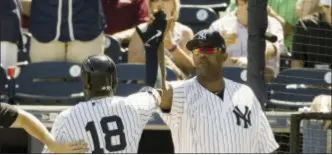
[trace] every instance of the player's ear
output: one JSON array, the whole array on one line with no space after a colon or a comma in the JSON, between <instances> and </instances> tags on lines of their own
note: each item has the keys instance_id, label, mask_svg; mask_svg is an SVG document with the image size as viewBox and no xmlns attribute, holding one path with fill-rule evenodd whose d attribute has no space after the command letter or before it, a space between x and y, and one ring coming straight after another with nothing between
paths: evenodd
<instances>
[{"instance_id":1,"label":"player's ear","mask_svg":"<svg viewBox=\"0 0 332 155\"><path fill-rule=\"evenodd\" d=\"M225 52L222 52L218 54L218 61L222 64L227 60L228 56L229 55Z\"/></svg>"},{"instance_id":2,"label":"player's ear","mask_svg":"<svg viewBox=\"0 0 332 155\"><path fill-rule=\"evenodd\" d=\"M228 58L228 54L229 53L226 52L222 53L223 57L223 62L225 62Z\"/></svg>"}]
</instances>

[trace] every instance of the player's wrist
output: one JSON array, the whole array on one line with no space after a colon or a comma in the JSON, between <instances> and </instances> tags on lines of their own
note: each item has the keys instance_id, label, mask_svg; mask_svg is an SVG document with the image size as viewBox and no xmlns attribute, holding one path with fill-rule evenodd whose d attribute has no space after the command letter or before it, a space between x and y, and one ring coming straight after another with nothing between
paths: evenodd
<instances>
[{"instance_id":1,"label":"player's wrist","mask_svg":"<svg viewBox=\"0 0 332 155\"><path fill-rule=\"evenodd\" d=\"M161 100L162 93L161 89L159 93L156 89L149 86L147 86L142 88L138 91L141 92L146 92L150 94L151 94L158 104L160 104Z\"/></svg>"},{"instance_id":2,"label":"player's wrist","mask_svg":"<svg viewBox=\"0 0 332 155\"><path fill-rule=\"evenodd\" d=\"M56 141L55 140L51 134L49 133L48 133L44 135L41 141L47 146L49 147L53 147Z\"/></svg>"},{"instance_id":3,"label":"player's wrist","mask_svg":"<svg viewBox=\"0 0 332 155\"><path fill-rule=\"evenodd\" d=\"M151 93L154 98L158 104L159 105L161 101L162 91L163 90L159 90L159 92L157 89L153 89L150 91L148 92Z\"/></svg>"}]
</instances>

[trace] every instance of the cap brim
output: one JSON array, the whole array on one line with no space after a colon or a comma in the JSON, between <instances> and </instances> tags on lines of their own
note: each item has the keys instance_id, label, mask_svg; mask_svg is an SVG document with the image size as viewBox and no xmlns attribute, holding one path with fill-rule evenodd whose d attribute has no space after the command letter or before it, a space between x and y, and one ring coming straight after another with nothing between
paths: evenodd
<instances>
[{"instance_id":1,"label":"cap brim","mask_svg":"<svg viewBox=\"0 0 332 155\"><path fill-rule=\"evenodd\" d=\"M188 41L186 45L187 49L191 51L195 49L198 45L200 41L194 39L189 41Z\"/></svg>"},{"instance_id":2,"label":"cap brim","mask_svg":"<svg viewBox=\"0 0 332 155\"><path fill-rule=\"evenodd\" d=\"M197 48L197 47L208 46L209 44L202 40L197 40L193 39L193 40L187 42L186 46L188 50L192 51L193 50Z\"/></svg>"}]
</instances>

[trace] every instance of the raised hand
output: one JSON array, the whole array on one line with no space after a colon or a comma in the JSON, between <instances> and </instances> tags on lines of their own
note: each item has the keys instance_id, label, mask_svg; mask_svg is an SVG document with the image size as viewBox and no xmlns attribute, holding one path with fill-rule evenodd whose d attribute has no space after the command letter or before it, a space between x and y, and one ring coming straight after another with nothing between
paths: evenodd
<instances>
[{"instance_id":1,"label":"raised hand","mask_svg":"<svg viewBox=\"0 0 332 155\"><path fill-rule=\"evenodd\" d=\"M148 26L146 31L144 32L142 32L137 26L136 29L145 47L149 47L154 46L152 47L158 48L161 42L163 41L164 33L166 29L167 25L166 14L161 10L160 10L154 13L154 20Z\"/></svg>"}]
</instances>

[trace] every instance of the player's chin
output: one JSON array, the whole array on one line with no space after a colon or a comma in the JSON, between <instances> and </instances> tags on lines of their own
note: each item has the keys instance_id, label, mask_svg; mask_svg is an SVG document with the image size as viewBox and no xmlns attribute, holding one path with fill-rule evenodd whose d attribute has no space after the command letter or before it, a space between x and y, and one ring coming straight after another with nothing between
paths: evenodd
<instances>
[{"instance_id":1,"label":"player's chin","mask_svg":"<svg viewBox=\"0 0 332 155\"><path fill-rule=\"evenodd\" d=\"M196 74L199 75L205 75L205 74L207 70L205 66L196 66Z\"/></svg>"}]
</instances>

